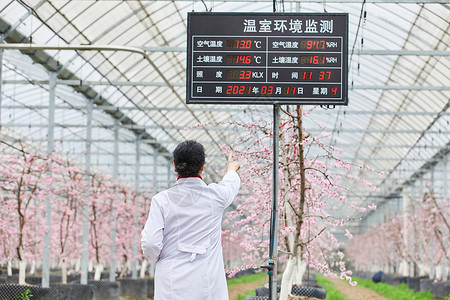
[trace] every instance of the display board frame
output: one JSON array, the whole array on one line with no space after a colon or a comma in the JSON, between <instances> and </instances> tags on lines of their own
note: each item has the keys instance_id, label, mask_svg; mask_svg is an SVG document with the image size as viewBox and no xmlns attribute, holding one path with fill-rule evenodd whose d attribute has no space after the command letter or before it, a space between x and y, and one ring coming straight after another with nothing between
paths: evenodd
<instances>
[{"instance_id":1,"label":"display board frame","mask_svg":"<svg viewBox=\"0 0 450 300\"><path fill-rule=\"evenodd\" d=\"M191 104L256 104L348 105L348 13L238 13L188 12L186 103ZM264 77L264 81L256 77L260 75ZM223 77L217 78L218 72ZM279 78L269 78L275 75Z\"/></svg>"}]
</instances>

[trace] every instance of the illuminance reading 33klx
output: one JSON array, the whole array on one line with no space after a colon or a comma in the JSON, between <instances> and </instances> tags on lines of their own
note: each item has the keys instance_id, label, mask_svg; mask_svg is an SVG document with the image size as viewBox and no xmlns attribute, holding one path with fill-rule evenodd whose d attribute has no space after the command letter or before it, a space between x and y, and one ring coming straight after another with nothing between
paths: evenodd
<instances>
[{"instance_id":1,"label":"illuminance reading 33klx","mask_svg":"<svg viewBox=\"0 0 450 300\"><path fill-rule=\"evenodd\" d=\"M251 14L237 13L188 13L187 97L187 103L250 104L303 104L348 105L348 76L347 72L348 50L347 44L348 28L348 14L309 14L277 13L269 14L255 13Z\"/></svg>"}]
</instances>

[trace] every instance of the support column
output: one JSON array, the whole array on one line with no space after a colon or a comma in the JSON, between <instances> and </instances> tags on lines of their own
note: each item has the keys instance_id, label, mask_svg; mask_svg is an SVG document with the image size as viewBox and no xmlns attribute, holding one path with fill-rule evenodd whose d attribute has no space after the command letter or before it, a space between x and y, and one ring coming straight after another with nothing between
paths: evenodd
<instances>
[{"instance_id":1,"label":"support column","mask_svg":"<svg viewBox=\"0 0 450 300\"><path fill-rule=\"evenodd\" d=\"M418 246L419 258L418 272L418 276L422 276L426 274L425 270L424 257L425 246L424 243L423 230L418 229L418 236L416 237ZM421 177L419 182L415 184L416 197L418 198L421 203L423 201L424 191L423 185L424 179L425 178Z\"/></svg>"},{"instance_id":2,"label":"support column","mask_svg":"<svg viewBox=\"0 0 450 300\"><path fill-rule=\"evenodd\" d=\"M159 190L158 183L157 168L158 148L154 148L153 163L153 188L155 195Z\"/></svg>"},{"instance_id":3,"label":"support column","mask_svg":"<svg viewBox=\"0 0 450 300\"><path fill-rule=\"evenodd\" d=\"M115 260L116 250L116 244L115 246L117 231L117 221L115 217L116 210L112 208L111 215L113 216L112 220L111 235L111 245L110 264L109 277L109 281L114 282L115 280L116 264ZM119 121L116 119L114 127L114 164L113 175L116 180L118 177L119 142ZM115 194L117 200L117 194Z\"/></svg>"},{"instance_id":4,"label":"support column","mask_svg":"<svg viewBox=\"0 0 450 300\"><path fill-rule=\"evenodd\" d=\"M167 177L167 188L170 188L171 182L171 172L173 167L173 163L169 160L168 162Z\"/></svg>"},{"instance_id":5,"label":"support column","mask_svg":"<svg viewBox=\"0 0 450 300\"><path fill-rule=\"evenodd\" d=\"M2 49L0 49L0 131L1 133L2 125L2 79L3 61L3 54L4 50Z\"/></svg>"},{"instance_id":6,"label":"support column","mask_svg":"<svg viewBox=\"0 0 450 300\"><path fill-rule=\"evenodd\" d=\"M409 236L408 231L409 233L408 227L410 204L410 200L406 186L404 186L402 190L402 206L403 228L403 258L400 265L400 271L399 273L403 276L408 276L409 274L408 261L407 257L409 257L410 253Z\"/></svg>"},{"instance_id":7,"label":"support column","mask_svg":"<svg viewBox=\"0 0 450 300\"><path fill-rule=\"evenodd\" d=\"M430 266L430 271L429 278L430 280L434 280L435 278L436 270L433 259L434 257L433 252L434 254L435 244L434 246L435 241L435 237L433 233L430 238L430 240L429 251L431 259ZM435 193L434 185L435 179L435 168L434 166L431 170L431 180L430 178L431 184L431 192ZM435 195L431 195L429 196L435 197Z\"/></svg>"},{"instance_id":8,"label":"support column","mask_svg":"<svg viewBox=\"0 0 450 300\"><path fill-rule=\"evenodd\" d=\"M86 172L85 179L88 183L88 189L86 192L86 201L83 206L83 221L82 244L81 271L81 278L80 283L86 285L88 281L89 250L88 244L89 238L89 221L90 209L89 204L90 196L90 176L91 154L92 132L92 121L93 101L87 100L87 114L86 137L85 166Z\"/></svg>"},{"instance_id":9,"label":"support column","mask_svg":"<svg viewBox=\"0 0 450 300\"><path fill-rule=\"evenodd\" d=\"M273 183L272 181L273 189L273 197L271 217L270 236L269 259L269 273L269 300L277 300L277 268L278 248L277 250L278 242L278 222L277 218L278 188L279 153L279 131L280 113L280 109L279 105L274 105L273 108Z\"/></svg>"},{"instance_id":10,"label":"support column","mask_svg":"<svg viewBox=\"0 0 450 300\"><path fill-rule=\"evenodd\" d=\"M45 222L47 230L44 230L44 236L43 243L44 241L43 255L42 278L42 285L44 288L49 287L50 271L51 239L51 204L50 197L45 197L46 215L46 222ZM52 155L54 148L54 133L55 101L55 96L56 82L57 76L55 72L50 74L49 94L48 117L48 136L47 151L47 155Z\"/></svg>"},{"instance_id":11,"label":"support column","mask_svg":"<svg viewBox=\"0 0 450 300\"><path fill-rule=\"evenodd\" d=\"M443 176L442 195L443 195L442 199L442 203L448 203L449 199L449 192L448 185L449 187L448 179L449 181L448 174L449 170L448 169L448 154L444 157L443 162ZM443 258L442 269L442 279L444 282L448 280L448 272L449 274L448 265L448 261L446 256L444 254ZM449 242L447 238L444 242L446 243L445 247L448 247ZM449 236L450 232L447 231L447 236Z\"/></svg>"},{"instance_id":12,"label":"support column","mask_svg":"<svg viewBox=\"0 0 450 300\"><path fill-rule=\"evenodd\" d=\"M140 178L140 168L141 154L140 150L141 140L141 136L138 136L136 142L136 160L135 181L135 191L137 196L139 192ZM137 264L138 262L136 258L138 252L137 247L137 243L135 242L132 249L133 259L131 269L132 267L132 279L137 279ZM139 228L138 219L138 217L136 213L134 215L134 226L135 228ZM137 207L137 203L135 201L134 205Z\"/></svg>"}]
</instances>

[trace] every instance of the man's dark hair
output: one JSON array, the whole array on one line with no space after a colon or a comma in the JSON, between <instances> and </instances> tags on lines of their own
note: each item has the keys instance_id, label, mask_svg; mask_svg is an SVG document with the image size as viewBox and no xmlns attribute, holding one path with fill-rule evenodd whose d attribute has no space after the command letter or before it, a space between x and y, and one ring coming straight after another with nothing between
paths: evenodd
<instances>
[{"instance_id":1,"label":"man's dark hair","mask_svg":"<svg viewBox=\"0 0 450 300\"><path fill-rule=\"evenodd\" d=\"M173 153L174 162L175 166L175 170L179 176L184 176L197 175L205 162L205 151L203 145L193 140L189 140L181 143L177 146Z\"/></svg>"}]
</instances>

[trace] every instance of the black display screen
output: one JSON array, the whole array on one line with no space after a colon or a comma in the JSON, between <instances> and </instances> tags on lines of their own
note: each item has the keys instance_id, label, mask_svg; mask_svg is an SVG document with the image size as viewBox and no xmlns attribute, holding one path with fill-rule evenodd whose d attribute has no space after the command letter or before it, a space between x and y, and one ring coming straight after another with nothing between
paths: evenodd
<instances>
[{"instance_id":1,"label":"black display screen","mask_svg":"<svg viewBox=\"0 0 450 300\"><path fill-rule=\"evenodd\" d=\"M248 104L303 104L348 105L348 73L347 69L348 53L348 14L336 13L305 14L293 13L188 13L187 95L187 103Z\"/></svg>"}]
</instances>

